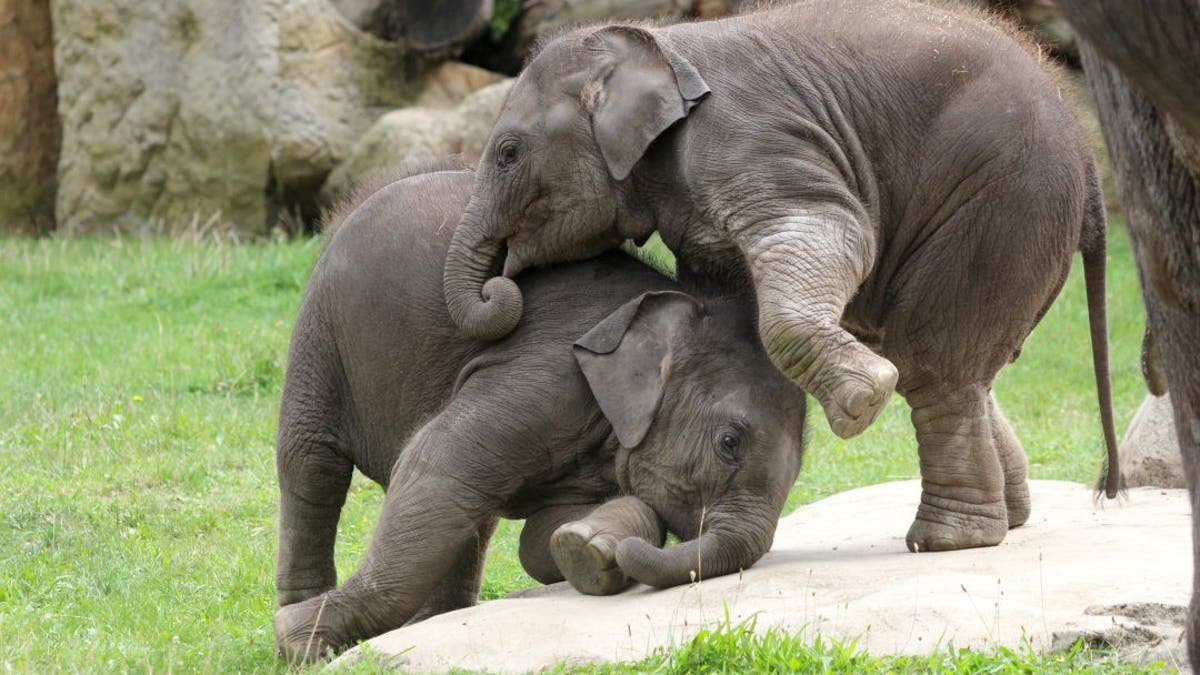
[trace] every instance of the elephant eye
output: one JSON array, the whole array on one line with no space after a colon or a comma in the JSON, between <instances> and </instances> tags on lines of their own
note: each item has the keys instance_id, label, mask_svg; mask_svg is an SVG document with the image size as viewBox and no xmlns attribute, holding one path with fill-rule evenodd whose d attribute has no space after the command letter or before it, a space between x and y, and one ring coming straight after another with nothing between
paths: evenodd
<instances>
[{"instance_id":1,"label":"elephant eye","mask_svg":"<svg viewBox=\"0 0 1200 675\"><path fill-rule=\"evenodd\" d=\"M742 455L742 446L743 442L742 435L738 429L728 427L719 430L716 436L716 441L718 453L726 460L732 462L739 462Z\"/></svg>"},{"instance_id":2,"label":"elephant eye","mask_svg":"<svg viewBox=\"0 0 1200 675\"><path fill-rule=\"evenodd\" d=\"M497 167L502 170L510 167L516 160L519 154L519 143L514 139L503 139L497 147L496 158Z\"/></svg>"}]
</instances>

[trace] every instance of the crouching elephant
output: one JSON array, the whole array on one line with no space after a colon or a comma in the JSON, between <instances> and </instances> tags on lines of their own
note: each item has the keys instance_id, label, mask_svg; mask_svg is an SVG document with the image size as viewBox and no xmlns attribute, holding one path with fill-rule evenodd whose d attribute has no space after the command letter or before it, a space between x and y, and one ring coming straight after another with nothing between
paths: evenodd
<instances>
[{"instance_id":1,"label":"crouching elephant","mask_svg":"<svg viewBox=\"0 0 1200 675\"><path fill-rule=\"evenodd\" d=\"M923 494L906 542L914 552L994 545L1029 516L1025 453L990 392L997 372L1011 360L1061 289L1076 251L1082 252L1109 470L1104 487L1110 498L1118 491L1115 435L1112 431L1104 309L1105 217L1093 159L1073 114L1037 54L982 18L935 3L809 0L717 21L658 27L612 25L575 29L544 45L515 83L485 148L473 193L445 264L445 296L455 323L479 338L501 337L521 321L521 292L507 277L533 265L590 257L628 238L641 241L657 230L679 258L681 275L729 282L754 289L757 334L776 368L819 400L833 430L843 438L858 434L874 420L895 387L908 399L918 442Z\"/></svg>"},{"instance_id":2,"label":"crouching elephant","mask_svg":"<svg viewBox=\"0 0 1200 675\"><path fill-rule=\"evenodd\" d=\"M486 344L463 336L450 319L442 298L442 265L475 176L471 171L442 171L409 177L387 185L358 205L334 234L316 266L292 334L276 449L281 501L275 630L278 647L289 661L308 660L429 615L474 603L486 546L498 517L525 518L519 558L532 577L549 584L567 575L583 590L611 593L627 576L659 587L685 583L694 569L710 577L748 567L769 548L783 503L800 470L805 394L774 370L754 335L745 299L700 296L623 253L521 275L526 321L506 339ZM337 588L333 553L337 521L355 467L387 490L383 511L364 564ZM662 550L663 524L686 543Z\"/></svg>"}]
</instances>

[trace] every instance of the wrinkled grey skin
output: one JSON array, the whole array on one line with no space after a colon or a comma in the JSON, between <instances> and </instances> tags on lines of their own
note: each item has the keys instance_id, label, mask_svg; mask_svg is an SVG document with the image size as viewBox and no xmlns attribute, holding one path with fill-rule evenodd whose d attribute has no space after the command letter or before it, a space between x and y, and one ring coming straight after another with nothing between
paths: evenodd
<instances>
[{"instance_id":1,"label":"wrinkled grey skin","mask_svg":"<svg viewBox=\"0 0 1200 675\"><path fill-rule=\"evenodd\" d=\"M486 344L461 336L446 312L441 291L444 256L474 181L471 171L429 173L397 181L369 197L338 229L316 267L293 331L280 414L277 457L281 496L276 642L289 662L310 659L420 618L475 602L484 550L498 516L526 519L519 550L523 566L539 582L559 581L566 570L597 576L571 580L607 593L617 589L587 555L635 579L658 586L685 582L698 560L706 577L745 569L768 549L784 501L800 467L805 394L776 372L749 328L750 304L740 298L708 298L683 292L680 285L623 253L521 275L527 321L505 340ZM387 489L379 524L363 566L336 589L333 549L337 522L354 467ZM686 542L663 551L660 519ZM566 523L568 534L552 544L569 569L560 571L551 555L551 535ZM620 492L631 497L594 508Z\"/></svg>"},{"instance_id":2,"label":"wrinkled grey skin","mask_svg":"<svg viewBox=\"0 0 1200 675\"><path fill-rule=\"evenodd\" d=\"M919 446L924 494L906 543L914 552L994 545L1029 516L1025 454L990 393L996 372L1019 354L1019 347L1061 289L1076 250L1083 253L1102 420L1111 467L1104 490L1114 497L1118 488L1109 389L1103 284L1106 223L1093 158L1056 86L1022 46L979 19L916 3L806 2L719 21L649 28L618 25L575 30L545 45L516 81L485 150L474 191L446 262L445 296L454 321L470 334L492 339L506 333L521 317L520 293L505 277L489 278L503 253L505 276L545 262L587 258L627 237L640 241L657 229L679 258L681 275L754 289L759 336L776 368L819 399L835 432L847 438L869 426L895 386L910 403Z\"/></svg>"},{"instance_id":3,"label":"wrinkled grey skin","mask_svg":"<svg viewBox=\"0 0 1200 675\"><path fill-rule=\"evenodd\" d=\"M1163 0L1147 4L1110 0L1058 0L1065 15L1082 37L1081 51L1088 80L1095 97L1128 220L1147 313L1147 381L1152 390L1170 389L1176 430L1192 501L1195 573L1187 633L1192 667L1200 669L1200 3L1196 0Z\"/></svg>"}]
</instances>

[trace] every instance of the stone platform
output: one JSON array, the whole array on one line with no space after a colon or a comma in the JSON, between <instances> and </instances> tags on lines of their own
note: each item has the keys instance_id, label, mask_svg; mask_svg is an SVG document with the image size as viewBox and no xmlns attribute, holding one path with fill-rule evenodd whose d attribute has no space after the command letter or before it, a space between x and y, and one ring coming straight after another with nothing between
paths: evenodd
<instances>
[{"instance_id":1,"label":"stone platform","mask_svg":"<svg viewBox=\"0 0 1200 675\"><path fill-rule=\"evenodd\" d=\"M1159 660L1180 668L1187 660L1180 638L1191 578L1189 507L1185 490L1134 488L1121 502L1094 503L1091 490L1079 484L1049 481L1032 481L1033 516L998 547L939 553L909 554L903 540L919 499L919 482L903 481L857 489L805 506L781 521L772 550L749 571L661 591L638 585L614 597L581 596L564 583L529 590L394 631L370 641L371 647L406 670L420 672L462 668L495 672L527 672L561 661L578 662L640 659L652 650L686 641L701 627L713 627L727 614L735 622L757 615L757 627L778 626L811 639L818 635L852 640L872 654L927 653L942 645L981 648L997 645L1016 647L1026 638L1038 650L1068 646L1080 635L1117 645L1128 660ZM357 658L355 649L341 659Z\"/></svg>"}]
</instances>

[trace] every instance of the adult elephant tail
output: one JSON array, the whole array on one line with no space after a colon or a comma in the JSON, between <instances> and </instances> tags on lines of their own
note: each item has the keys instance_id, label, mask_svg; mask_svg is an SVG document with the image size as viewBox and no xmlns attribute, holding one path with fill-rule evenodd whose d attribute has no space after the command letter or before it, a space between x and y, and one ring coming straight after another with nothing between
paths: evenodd
<instances>
[{"instance_id":1,"label":"adult elephant tail","mask_svg":"<svg viewBox=\"0 0 1200 675\"><path fill-rule=\"evenodd\" d=\"M1089 183L1084 215L1080 251L1082 256L1094 371L1102 426L1106 449L1105 465L1097 487L1098 492L1102 489L1107 498L1114 500L1123 486L1120 470L1117 443L1113 418L1106 299L1107 223L1103 194L1093 161L1090 165Z\"/></svg>"}]
</instances>

